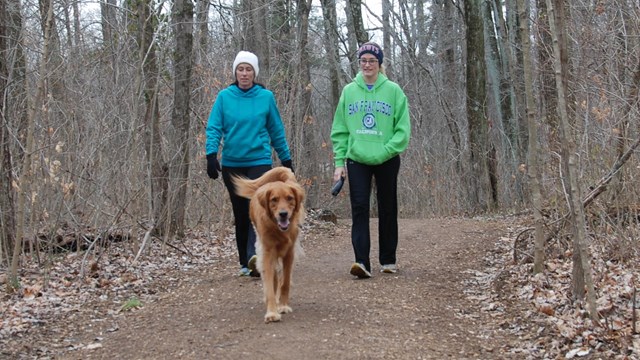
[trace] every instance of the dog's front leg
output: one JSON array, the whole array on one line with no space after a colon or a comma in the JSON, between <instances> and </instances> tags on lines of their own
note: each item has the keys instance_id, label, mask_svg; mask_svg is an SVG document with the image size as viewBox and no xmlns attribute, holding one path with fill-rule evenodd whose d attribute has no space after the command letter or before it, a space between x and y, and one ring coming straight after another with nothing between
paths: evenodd
<instances>
[{"instance_id":1,"label":"dog's front leg","mask_svg":"<svg viewBox=\"0 0 640 360\"><path fill-rule=\"evenodd\" d=\"M289 304L288 305L291 282L292 273L294 262L294 248L292 247L285 255L282 260L283 265L282 278L280 284L280 303L278 307L278 312L281 314L285 313L289 313L293 311Z\"/></svg>"},{"instance_id":2,"label":"dog's front leg","mask_svg":"<svg viewBox=\"0 0 640 360\"><path fill-rule=\"evenodd\" d=\"M276 271L276 263L274 260L274 254L264 253L262 278L265 301L267 309L265 316L265 323L281 321L281 315L277 312L276 297L277 276Z\"/></svg>"}]
</instances>

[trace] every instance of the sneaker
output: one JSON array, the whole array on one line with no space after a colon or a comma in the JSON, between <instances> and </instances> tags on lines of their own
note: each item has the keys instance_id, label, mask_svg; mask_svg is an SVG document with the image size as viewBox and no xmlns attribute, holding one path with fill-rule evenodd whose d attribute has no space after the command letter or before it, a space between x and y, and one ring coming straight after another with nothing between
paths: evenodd
<instances>
[{"instance_id":1,"label":"sneaker","mask_svg":"<svg viewBox=\"0 0 640 360\"><path fill-rule=\"evenodd\" d=\"M250 270L246 267L242 267L239 273L239 276L243 277L246 276L250 276Z\"/></svg>"},{"instance_id":2,"label":"sneaker","mask_svg":"<svg viewBox=\"0 0 640 360\"><path fill-rule=\"evenodd\" d=\"M369 278L371 277L371 273L367 270L363 264L355 262L351 267L350 272L351 276L352 275L362 279L365 278Z\"/></svg>"},{"instance_id":3,"label":"sneaker","mask_svg":"<svg viewBox=\"0 0 640 360\"><path fill-rule=\"evenodd\" d=\"M385 264L387 265L382 265L381 272L384 273L393 274L397 273L397 266L394 264Z\"/></svg>"},{"instance_id":4,"label":"sneaker","mask_svg":"<svg viewBox=\"0 0 640 360\"><path fill-rule=\"evenodd\" d=\"M250 259L248 263L248 267L250 272L250 276L255 277L260 277L260 274L257 268L257 259L258 261L257 255L253 255Z\"/></svg>"}]
</instances>

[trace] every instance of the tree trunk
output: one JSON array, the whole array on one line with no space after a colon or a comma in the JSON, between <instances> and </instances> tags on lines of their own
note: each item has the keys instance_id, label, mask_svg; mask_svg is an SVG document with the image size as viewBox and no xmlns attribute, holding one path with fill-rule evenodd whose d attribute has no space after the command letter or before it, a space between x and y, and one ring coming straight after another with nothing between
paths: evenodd
<instances>
[{"instance_id":1,"label":"tree trunk","mask_svg":"<svg viewBox=\"0 0 640 360\"><path fill-rule=\"evenodd\" d=\"M35 147L34 134L36 119L40 114L46 92L45 85L49 79L47 68L50 58L50 41L52 37L51 33L53 29L53 7L52 0L46 5L47 13L44 19L44 28L43 36L44 40L42 54L39 65L39 75L36 86L35 97L30 108L27 121L26 142L26 148L19 179L17 183L18 190L16 195L18 196L16 210L16 232L11 265L9 272L7 287L8 291L14 291L18 289L20 285L18 275L19 258L22 251L22 244L25 232L27 226L26 221L28 211L27 206L31 192L32 182L32 158Z\"/></svg>"},{"instance_id":2,"label":"tree trunk","mask_svg":"<svg viewBox=\"0 0 640 360\"><path fill-rule=\"evenodd\" d=\"M202 64L202 60L209 51L208 43L209 37L209 29L208 24L210 4L209 0L196 0L196 24L194 45L195 47L195 64Z\"/></svg>"},{"instance_id":3,"label":"tree trunk","mask_svg":"<svg viewBox=\"0 0 640 360\"><path fill-rule=\"evenodd\" d=\"M337 29L337 14L335 4L335 0L321 0L323 14L325 33L325 50L327 54L328 64L330 96L331 96L329 105L330 109L335 109L338 102L341 90L346 81L346 76L343 72L340 62L339 45Z\"/></svg>"},{"instance_id":4,"label":"tree trunk","mask_svg":"<svg viewBox=\"0 0 640 360\"><path fill-rule=\"evenodd\" d=\"M79 52L83 45L82 36L83 32L81 26L81 22L80 20L81 16L79 4L80 0L72 0L73 17L74 31L73 35L74 37L76 52Z\"/></svg>"},{"instance_id":5,"label":"tree trunk","mask_svg":"<svg viewBox=\"0 0 640 360\"><path fill-rule=\"evenodd\" d=\"M21 6L20 1L14 0L0 1L0 93L5 100L0 102L0 263L8 267L13 261L13 250L16 245L17 233L17 221L16 192L12 185L14 181L19 182L14 176L14 160L17 164L24 160L24 152L27 145L11 147L12 143L26 139L29 120L27 109L28 98L26 88L26 61L23 50L22 41L23 36Z\"/></svg>"},{"instance_id":6,"label":"tree trunk","mask_svg":"<svg viewBox=\"0 0 640 360\"><path fill-rule=\"evenodd\" d=\"M13 196L14 191L11 185L13 181L13 172L9 142L10 142L10 137L6 121L0 125L0 161L1 165L0 174L0 265L7 266L12 262L12 250L15 245L15 235L16 230L15 221L15 208ZM0 90L4 93L6 89L6 82L0 79ZM4 117L4 107L0 102L0 116ZM0 70L0 77L6 76L6 68ZM4 51L4 44L0 44L0 52ZM0 37L4 37L2 33L0 29ZM0 62L4 62L4 59L0 59ZM3 13L4 10L0 9Z\"/></svg>"},{"instance_id":7,"label":"tree trunk","mask_svg":"<svg viewBox=\"0 0 640 360\"><path fill-rule=\"evenodd\" d=\"M176 39L174 57L175 70L174 89L174 101L172 117L172 123L175 129L176 137L174 144L176 148L176 154L173 158L172 173L172 182L169 209L171 215L170 224L170 235L184 236L185 228L185 213L190 157L189 151L191 142L190 135L190 113L191 83L193 48L193 5L191 0L175 0L173 7L173 21Z\"/></svg>"},{"instance_id":8,"label":"tree trunk","mask_svg":"<svg viewBox=\"0 0 640 360\"><path fill-rule=\"evenodd\" d=\"M558 99L554 75L552 54L553 48L549 25L549 18L546 0L537 0L536 4L538 9L537 24L537 39L536 43L539 44L539 50L537 51L539 68L540 98L542 111L541 116L543 122L549 126L549 145L552 152L560 153L559 146L560 142L558 138L559 130L559 118L557 113Z\"/></svg>"},{"instance_id":9,"label":"tree trunk","mask_svg":"<svg viewBox=\"0 0 640 360\"><path fill-rule=\"evenodd\" d=\"M467 55L467 72L466 76L467 82L467 112L469 132L470 166L472 174L469 178L469 200L472 211L485 211L493 208L496 202L496 195L491 188L490 173L490 150L488 132L488 124L485 107L486 99L486 78L484 56L484 27L482 17L482 0L477 0L465 1L465 20L467 31L466 43Z\"/></svg>"},{"instance_id":10,"label":"tree trunk","mask_svg":"<svg viewBox=\"0 0 640 360\"><path fill-rule=\"evenodd\" d=\"M293 50L291 46L292 40L292 17L290 7L293 7L288 0L276 0L272 2L272 16L269 23L271 29L279 29L272 34L273 44L270 50L275 58L284 60L285 63L291 63L291 59ZM279 72L278 76L288 70L286 66L281 68L283 72ZM290 77L284 74L283 78L288 78ZM329 35L327 30L327 35Z\"/></svg>"},{"instance_id":11,"label":"tree trunk","mask_svg":"<svg viewBox=\"0 0 640 360\"><path fill-rule=\"evenodd\" d=\"M518 171L519 165L524 162L526 139L526 127L522 125L521 117L518 113L517 98L515 85L524 81L514 81L521 70L523 65L517 60L521 53L518 46L509 46L519 41L517 21L511 19L511 27L507 27L504 17L501 1L496 0L485 3L484 12L486 38L489 43L487 47L487 66L494 108L499 122L494 125L502 127L503 133L500 137L502 150L500 157L505 171L501 172L503 181L507 184L501 189L508 190L502 193L503 197L503 203L512 204L523 204L524 199L522 189L523 176ZM512 4L513 8L506 7L507 14L511 18L516 4ZM524 92L520 87L517 91Z\"/></svg>"},{"instance_id":12,"label":"tree trunk","mask_svg":"<svg viewBox=\"0 0 640 360\"><path fill-rule=\"evenodd\" d=\"M163 159L162 142L160 130L160 118L158 100L158 67L156 57L156 45L154 41L154 35L157 28L157 19L153 11L153 0L142 0L137 3L134 15L137 19L138 33L139 58L141 69L142 94L144 99L143 136L145 146L149 186L149 208L151 225L158 236L164 234L168 228L168 215L166 211L168 184L168 167Z\"/></svg>"},{"instance_id":13,"label":"tree trunk","mask_svg":"<svg viewBox=\"0 0 640 360\"><path fill-rule=\"evenodd\" d=\"M74 54L74 48L73 40L75 35L72 29L71 24L72 26L71 16L69 10L71 4L69 0L63 0L61 5L63 18L63 24L65 31L68 36L66 36L66 47L70 50L72 54L77 56L77 54Z\"/></svg>"},{"instance_id":14,"label":"tree trunk","mask_svg":"<svg viewBox=\"0 0 640 360\"><path fill-rule=\"evenodd\" d=\"M243 30L241 48L255 53L259 59L260 63L260 71L259 78L264 80L257 80L262 83L270 78L270 52L267 22L270 12L270 8L269 3L265 0L243 0L242 4L243 12L242 16L244 25Z\"/></svg>"},{"instance_id":15,"label":"tree trunk","mask_svg":"<svg viewBox=\"0 0 640 360\"><path fill-rule=\"evenodd\" d=\"M311 159L313 150L310 146L304 146L304 144L313 144L313 133L315 121L314 122L311 105L311 93L312 87L311 80L309 54L307 49L308 39L309 15L311 8L311 0L297 0L297 44L296 53L299 55L297 60L298 66L296 70L298 75L297 88L297 104L294 118L291 122L291 126L289 137L292 141L290 141L290 147L296 159L300 173L306 173L314 167L308 162L303 162L302 159ZM306 148L306 153L302 150Z\"/></svg>"},{"instance_id":16,"label":"tree trunk","mask_svg":"<svg viewBox=\"0 0 640 360\"><path fill-rule=\"evenodd\" d=\"M620 16L615 18L614 28L619 29L616 38L622 53L616 54L615 58L619 61L617 76L620 80L621 84L627 84L625 92L625 101L621 110L613 115L621 122L612 130L615 135L614 145L616 149L617 158L621 158L628 149L628 139L631 137L630 132L630 121L634 116L630 112L637 107L640 84L640 58L637 53L639 46L637 25L634 25L634 21L630 16L633 12L627 1L615 1L621 7ZM616 173L608 187L610 193L607 203L618 205L624 205L624 202L628 201L628 196L625 191L625 186L627 181L624 170ZM635 68L630 67L627 59L637 57Z\"/></svg>"},{"instance_id":17,"label":"tree trunk","mask_svg":"<svg viewBox=\"0 0 640 360\"><path fill-rule=\"evenodd\" d=\"M13 171L11 157L11 153L9 144L11 140L6 114L5 101L0 101L0 202L0 266L5 267L9 265L12 261L12 250L15 244L15 209L13 195L14 191L11 185L13 181ZM9 43L9 31L8 26L10 23L5 1L0 1L0 93L4 100L9 92L7 85L7 80L9 78L8 65Z\"/></svg>"},{"instance_id":18,"label":"tree trunk","mask_svg":"<svg viewBox=\"0 0 640 360\"><path fill-rule=\"evenodd\" d=\"M526 102L526 116L528 127L528 164L526 171L528 177L531 190L531 203L533 207L534 223L534 262L533 273L540 273L544 271L545 254L544 249L545 241L543 225L543 217L541 211L542 207L541 184L540 170L538 160L538 153L539 149L538 145L536 109L537 108L534 96L533 83L533 64L530 53L531 46L529 35L529 12L528 2L526 5L524 0L518 0L517 8L519 12L521 41L520 41L523 57L523 62L524 82Z\"/></svg>"},{"instance_id":19,"label":"tree trunk","mask_svg":"<svg viewBox=\"0 0 640 360\"><path fill-rule=\"evenodd\" d=\"M55 14L51 20L49 46L50 58L47 64L47 91L52 100L61 101L66 93L64 86L65 75L63 63L63 57L61 54L61 45L58 33ZM42 33L44 34L45 31L47 15L50 8L54 6L53 2L49 0L39 0L42 23ZM57 106L49 108L51 109L46 115L53 118L63 115Z\"/></svg>"},{"instance_id":20,"label":"tree trunk","mask_svg":"<svg viewBox=\"0 0 640 360\"><path fill-rule=\"evenodd\" d=\"M117 5L116 0L100 0L101 18L101 26L103 42L102 47L106 54L107 59L111 63L112 73L112 80L115 84L117 77L118 62L116 53L117 41L117 24L116 7Z\"/></svg>"},{"instance_id":21,"label":"tree trunk","mask_svg":"<svg viewBox=\"0 0 640 360\"><path fill-rule=\"evenodd\" d=\"M348 55L350 62L353 76L359 71L357 61L357 51L360 45L367 42L369 39L368 35L364 29L361 8L361 0L348 0L345 9L348 33L347 32L348 40Z\"/></svg>"},{"instance_id":22,"label":"tree trunk","mask_svg":"<svg viewBox=\"0 0 640 360\"><path fill-rule=\"evenodd\" d=\"M391 24L390 19L390 15L392 11L390 0L382 0L382 15L383 37L383 51L387 54L386 59L391 59L392 51L393 48L391 44L391 34L394 30ZM391 79L395 79L394 67L391 61L387 61L385 65L385 72L387 76ZM417 6L422 7L422 1L419 1Z\"/></svg>"},{"instance_id":23,"label":"tree trunk","mask_svg":"<svg viewBox=\"0 0 640 360\"><path fill-rule=\"evenodd\" d=\"M442 68L441 79L443 85L442 94L439 98L442 104L443 112L451 140L454 145L454 150L459 153L463 153L463 142L461 132L462 125L456 121L457 116L453 111L453 105L455 101L458 90L460 86L456 69L459 68L456 61L456 49L458 48L455 38L455 26L454 28L455 10L453 4L449 1L444 1L440 7L442 12L440 17L442 25L439 44L442 48L443 57L440 66ZM461 176L463 173L464 162L461 157L457 157L456 164L456 168Z\"/></svg>"},{"instance_id":24,"label":"tree trunk","mask_svg":"<svg viewBox=\"0 0 640 360\"><path fill-rule=\"evenodd\" d=\"M502 47L507 50L504 58L509 62L504 66L503 87L503 94L511 99L508 103L510 107L511 121L516 132L514 136L514 140L517 145L514 146L514 180L513 184L514 196L513 202L519 204L525 204L527 196L525 190L526 182L525 175L518 170L520 165L527 161L528 143L529 139L528 134L528 123L526 117L526 110L522 110L527 106L525 97L523 65L523 51L521 47L517 46L512 46L509 44L516 44L521 42L521 29L516 2L515 0L508 0L506 8L505 6L507 23L502 26L506 35L502 40ZM495 0L494 5L496 9L500 8L500 0ZM511 31L507 31L507 29L516 29Z\"/></svg>"},{"instance_id":25,"label":"tree trunk","mask_svg":"<svg viewBox=\"0 0 640 360\"><path fill-rule=\"evenodd\" d=\"M27 85L26 74L26 57L23 50L24 48L23 43L24 39L23 32L22 9L20 0L8 0L6 3L6 10L7 22L5 23L7 34L7 48L13 50L5 55L7 65L11 64L9 77L13 80L7 86L6 108L4 109L6 116L7 126L10 126L15 132L19 141L26 139L26 130L28 122L28 104L29 97L26 89ZM24 155L25 146L18 146L13 148L12 158L20 164Z\"/></svg>"},{"instance_id":26,"label":"tree trunk","mask_svg":"<svg viewBox=\"0 0 640 360\"><path fill-rule=\"evenodd\" d=\"M502 127L505 133L502 139L504 158L513 160L511 148L515 132L512 127L512 117L510 111L509 101L509 96L503 92L504 56L503 49L501 49L498 39L501 34L497 32L500 28L499 24L494 23L493 18L498 15L492 11L490 2L483 2L482 11L485 45L485 66L490 96L488 98L493 105L494 116L495 120L487 127L487 136L493 126ZM494 162L489 161L489 176L491 189L497 193L497 170ZM508 161L510 170L514 168L512 161Z\"/></svg>"},{"instance_id":27,"label":"tree trunk","mask_svg":"<svg viewBox=\"0 0 640 360\"><path fill-rule=\"evenodd\" d=\"M597 321L599 316L596 305L596 297L594 284L591 275L591 257L587 246L586 223L580 188L578 182L578 169L577 158L569 121L566 92L567 88L566 70L568 55L561 50L566 48L563 42L567 39L561 35L564 31L564 12L562 0L547 0L551 32L553 40L553 48L555 56L554 65L556 84L558 95L558 109L560 117L560 128L563 159L565 164L565 172L566 182L569 186L569 204L574 248L573 255L572 292L575 299L584 299L586 287L587 305L592 320Z\"/></svg>"}]
</instances>

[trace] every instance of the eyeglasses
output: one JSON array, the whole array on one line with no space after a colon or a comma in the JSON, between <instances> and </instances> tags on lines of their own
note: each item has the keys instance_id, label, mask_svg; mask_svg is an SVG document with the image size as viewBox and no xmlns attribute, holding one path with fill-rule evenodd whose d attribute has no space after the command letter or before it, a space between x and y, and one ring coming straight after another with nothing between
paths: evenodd
<instances>
[{"instance_id":1,"label":"eyeglasses","mask_svg":"<svg viewBox=\"0 0 640 360\"><path fill-rule=\"evenodd\" d=\"M371 65L378 63L378 60L376 59L359 59L359 63L362 65L370 64Z\"/></svg>"}]
</instances>

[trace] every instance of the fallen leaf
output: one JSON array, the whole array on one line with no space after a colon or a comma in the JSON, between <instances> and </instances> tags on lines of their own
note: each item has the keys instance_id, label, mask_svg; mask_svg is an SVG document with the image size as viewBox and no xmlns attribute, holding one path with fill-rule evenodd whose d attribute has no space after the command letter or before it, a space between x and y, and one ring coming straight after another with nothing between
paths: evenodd
<instances>
[{"instance_id":1,"label":"fallen leaf","mask_svg":"<svg viewBox=\"0 0 640 360\"><path fill-rule=\"evenodd\" d=\"M539 306L538 310L542 313L547 315L552 316L556 313L555 312L552 306L548 304L543 304Z\"/></svg>"},{"instance_id":2,"label":"fallen leaf","mask_svg":"<svg viewBox=\"0 0 640 360\"><path fill-rule=\"evenodd\" d=\"M98 349L103 347L101 343L93 343L86 346L87 351L88 350L93 350Z\"/></svg>"},{"instance_id":3,"label":"fallen leaf","mask_svg":"<svg viewBox=\"0 0 640 360\"><path fill-rule=\"evenodd\" d=\"M565 355L565 359L572 359L577 356L580 357L582 357L587 355L590 353L590 349L586 348L577 348L570 351Z\"/></svg>"}]
</instances>

